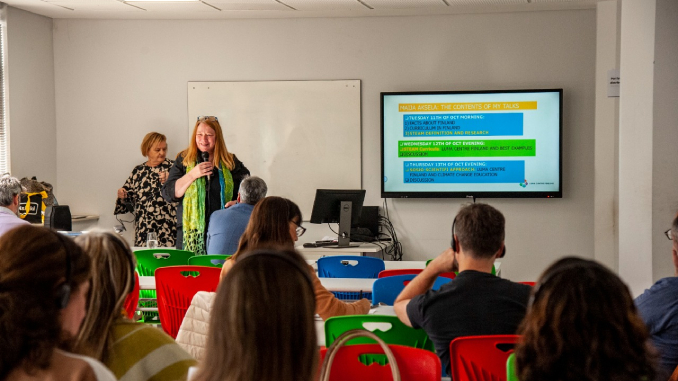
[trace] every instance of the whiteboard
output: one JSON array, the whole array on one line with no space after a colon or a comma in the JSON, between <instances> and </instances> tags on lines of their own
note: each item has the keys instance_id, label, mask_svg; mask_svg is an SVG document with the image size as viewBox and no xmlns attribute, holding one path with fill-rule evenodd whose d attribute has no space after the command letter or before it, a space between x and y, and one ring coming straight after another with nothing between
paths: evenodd
<instances>
[{"instance_id":1,"label":"whiteboard","mask_svg":"<svg viewBox=\"0 0 678 381\"><path fill-rule=\"evenodd\" d=\"M268 194L288 198L299 205L305 220L309 221L316 189L362 189L361 178L361 84L359 80L338 80L334 81L269 81L247 82L188 82L188 133L190 138L198 115L216 115L222 127L227 148L241 160L253 175L261 177L268 184Z\"/></svg>"}]
</instances>

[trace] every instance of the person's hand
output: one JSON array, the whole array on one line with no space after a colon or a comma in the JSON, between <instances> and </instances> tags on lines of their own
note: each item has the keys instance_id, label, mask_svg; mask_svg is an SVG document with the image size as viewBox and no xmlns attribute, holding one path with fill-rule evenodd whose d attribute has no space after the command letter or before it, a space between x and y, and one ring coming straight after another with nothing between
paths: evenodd
<instances>
[{"instance_id":1,"label":"person's hand","mask_svg":"<svg viewBox=\"0 0 678 381\"><path fill-rule=\"evenodd\" d=\"M442 253L432 261L430 262L428 267L432 267L437 273L441 273L454 271L458 268L457 264L455 260L455 254L451 247L449 248Z\"/></svg>"},{"instance_id":2,"label":"person's hand","mask_svg":"<svg viewBox=\"0 0 678 381\"><path fill-rule=\"evenodd\" d=\"M168 171L162 171L158 173L160 174L159 175L160 183L163 184L165 183L168 177Z\"/></svg>"},{"instance_id":3,"label":"person's hand","mask_svg":"<svg viewBox=\"0 0 678 381\"><path fill-rule=\"evenodd\" d=\"M225 204L225 208L228 208L238 203L236 202L238 201L230 201Z\"/></svg>"},{"instance_id":4,"label":"person's hand","mask_svg":"<svg viewBox=\"0 0 678 381\"><path fill-rule=\"evenodd\" d=\"M119 188L117 192L117 197L121 199L127 198L127 193L124 188Z\"/></svg>"},{"instance_id":5,"label":"person's hand","mask_svg":"<svg viewBox=\"0 0 678 381\"><path fill-rule=\"evenodd\" d=\"M194 167L190 172L189 170L189 174L193 180L195 180L203 176L212 175L213 165L211 162L202 162Z\"/></svg>"}]
</instances>

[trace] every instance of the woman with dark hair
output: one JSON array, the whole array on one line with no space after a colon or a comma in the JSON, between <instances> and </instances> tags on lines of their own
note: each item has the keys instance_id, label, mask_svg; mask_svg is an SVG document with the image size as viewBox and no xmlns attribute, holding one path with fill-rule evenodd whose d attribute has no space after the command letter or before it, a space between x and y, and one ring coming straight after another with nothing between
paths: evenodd
<instances>
[{"instance_id":1,"label":"woman with dark hair","mask_svg":"<svg viewBox=\"0 0 678 381\"><path fill-rule=\"evenodd\" d=\"M226 147L221 126L216 116L200 116L196 123L188 147L178 155L162 191L163 197L170 202L179 202L177 209L177 237L176 248L192 251L197 255L206 255L205 241L211 213L224 208L227 203L236 199L240 183L250 172Z\"/></svg>"},{"instance_id":2,"label":"woman with dark hair","mask_svg":"<svg viewBox=\"0 0 678 381\"><path fill-rule=\"evenodd\" d=\"M144 138L140 147L142 156L147 157L147 161L135 167L122 188L118 189L114 215L129 213L134 214L134 246L145 246L147 241L147 233L152 232L157 233L158 245L162 247L171 247L175 245L176 229L176 206L169 202L165 201L161 195L161 188L167 179L169 169L173 166L173 161L166 158L167 146L165 135L155 132L150 132Z\"/></svg>"},{"instance_id":3,"label":"woman with dark hair","mask_svg":"<svg viewBox=\"0 0 678 381\"><path fill-rule=\"evenodd\" d=\"M534 288L528 312L518 332L523 337L515 351L517 374L520 381L597 381L604 380L627 381L649 381L655 378L655 353L649 343L647 330L637 311L628 289L619 277L603 266L593 261L574 257L567 257L556 262L543 273Z\"/></svg>"},{"instance_id":4,"label":"woman with dark hair","mask_svg":"<svg viewBox=\"0 0 678 381\"><path fill-rule=\"evenodd\" d=\"M314 319L315 301L313 286L304 261L299 254L293 251L256 250L242 255L228 275L220 284L213 303L205 357L193 381L250 381L269 380L292 381L313 381L317 369L318 353Z\"/></svg>"},{"instance_id":5,"label":"woman with dark hair","mask_svg":"<svg viewBox=\"0 0 678 381\"><path fill-rule=\"evenodd\" d=\"M26 225L7 232L0 239L0 380L8 381L21 380L91 380L112 381L116 378L103 365L94 359L69 353L71 340L76 337L85 314L89 284L91 263L89 257L68 237L45 228Z\"/></svg>"},{"instance_id":6,"label":"woman with dark hair","mask_svg":"<svg viewBox=\"0 0 678 381\"><path fill-rule=\"evenodd\" d=\"M228 260L224 263L221 275L222 281L226 278L241 256L253 250L266 249L282 249L290 251L294 251L294 243L305 230L301 225L302 218L300 208L293 202L282 197L269 196L258 202L253 211L246 229L240 240L237 252ZM197 359L202 359L208 323L204 317L210 315L213 293L204 293L198 292L194 298L185 316L177 336L177 342ZM315 296L315 312L324 320L332 316L365 314L369 311L371 304L369 300L364 299L351 303L347 303L338 299L330 292L323 287L312 266L307 265L308 274L312 280Z\"/></svg>"},{"instance_id":7,"label":"woman with dark hair","mask_svg":"<svg viewBox=\"0 0 678 381\"><path fill-rule=\"evenodd\" d=\"M111 232L95 231L77 237L75 241L92 258L92 279L87 314L74 346L74 352L96 358L112 370L118 379L132 379L136 381L153 380L185 380L189 368L197 362L161 330L146 324L133 322L125 317L124 304L129 293L134 289L135 275L135 257L126 242Z\"/></svg>"}]
</instances>

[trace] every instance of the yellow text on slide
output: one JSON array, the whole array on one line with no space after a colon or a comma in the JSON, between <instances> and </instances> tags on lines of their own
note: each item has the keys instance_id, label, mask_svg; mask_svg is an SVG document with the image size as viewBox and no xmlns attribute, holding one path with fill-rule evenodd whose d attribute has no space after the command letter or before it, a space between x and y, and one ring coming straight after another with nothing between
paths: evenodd
<instances>
[{"instance_id":1,"label":"yellow text on slide","mask_svg":"<svg viewBox=\"0 0 678 381\"><path fill-rule=\"evenodd\" d=\"M465 103L407 103L399 104L399 112L414 112L437 111L489 111L512 110L537 110L537 101L522 101L520 102L487 102Z\"/></svg>"}]
</instances>

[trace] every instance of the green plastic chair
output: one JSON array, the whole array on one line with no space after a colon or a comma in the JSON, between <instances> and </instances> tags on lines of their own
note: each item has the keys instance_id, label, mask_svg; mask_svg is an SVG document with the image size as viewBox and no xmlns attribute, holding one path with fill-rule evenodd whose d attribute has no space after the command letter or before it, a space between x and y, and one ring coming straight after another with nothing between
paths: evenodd
<instances>
[{"instance_id":1,"label":"green plastic chair","mask_svg":"<svg viewBox=\"0 0 678 381\"><path fill-rule=\"evenodd\" d=\"M229 255L214 254L210 255L199 255L188 258L188 265L197 266L206 266L211 267L222 268L226 260L233 255Z\"/></svg>"},{"instance_id":2,"label":"green plastic chair","mask_svg":"<svg viewBox=\"0 0 678 381\"><path fill-rule=\"evenodd\" d=\"M519 381L517 374L515 362L515 353L511 353L508 358L507 361L506 365L507 373L507 381Z\"/></svg>"},{"instance_id":3,"label":"green plastic chair","mask_svg":"<svg viewBox=\"0 0 678 381\"><path fill-rule=\"evenodd\" d=\"M496 275L496 270L494 265L493 265L491 273L492 275ZM433 259L429 259L428 261L427 259L425 266L428 266L429 264ZM457 274L458 276L458 272L454 272Z\"/></svg>"},{"instance_id":4,"label":"green plastic chair","mask_svg":"<svg viewBox=\"0 0 678 381\"><path fill-rule=\"evenodd\" d=\"M137 261L136 271L141 276L154 276L156 268L171 266L184 265L188 265L188 259L194 255L192 251L161 248L156 249L148 249L133 251ZM154 299L151 301L145 300L139 301L140 307L151 308L157 308L157 298L155 290L140 290L140 299ZM152 312L144 311L142 313L144 323L150 323L159 324L158 312Z\"/></svg>"},{"instance_id":5,"label":"green plastic chair","mask_svg":"<svg viewBox=\"0 0 678 381\"><path fill-rule=\"evenodd\" d=\"M340 316L328 318L325 322L325 346L328 347L342 334L347 331L354 329L370 330L383 340L388 344L397 344L431 351L435 352L433 343L429 338L424 330L411 328L402 323L396 316L380 315L354 315L350 316ZM356 338L348 342L347 345L358 344L372 344L373 340L366 338ZM379 328L372 330L370 325L380 325L379 324L390 325L390 327L384 327L385 331Z\"/></svg>"}]
</instances>

